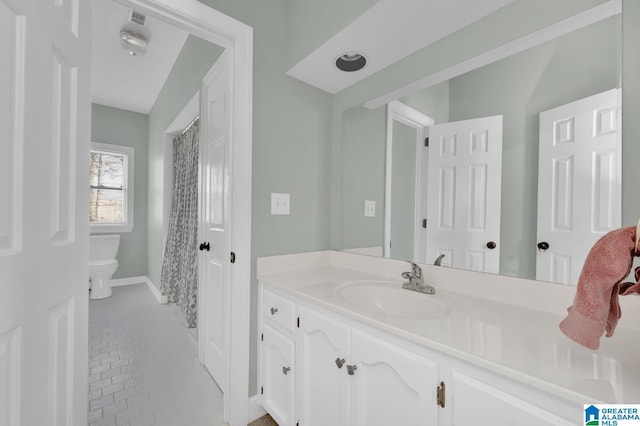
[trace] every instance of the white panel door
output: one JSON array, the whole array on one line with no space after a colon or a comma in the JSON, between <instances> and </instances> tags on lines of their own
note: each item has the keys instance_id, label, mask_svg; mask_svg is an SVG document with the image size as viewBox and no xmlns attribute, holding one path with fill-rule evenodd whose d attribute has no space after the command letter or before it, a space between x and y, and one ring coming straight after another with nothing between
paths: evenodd
<instances>
[{"instance_id":1,"label":"white panel door","mask_svg":"<svg viewBox=\"0 0 640 426\"><path fill-rule=\"evenodd\" d=\"M201 96L200 176L199 221L199 238L201 242L201 252L199 263L198 297L199 303L199 343L201 360L224 393L228 388L229 375L228 366L229 360L230 294L229 281L230 247L229 223L230 107L229 103L230 83L228 53L224 52L204 79Z\"/></svg>"},{"instance_id":2,"label":"white panel door","mask_svg":"<svg viewBox=\"0 0 640 426\"><path fill-rule=\"evenodd\" d=\"M271 326L264 324L262 331L262 366L262 384L263 406L280 426L292 426L296 424L295 415L296 387L295 344L293 340L276 331Z\"/></svg>"},{"instance_id":3,"label":"white panel door","mask_svg":"<svg viewBox=\"0 0 640 426\"><path fill-rule=\"evenodd\" d=\"M410 426L437 425L439 414L437 402L438 365L432 362L379 339L356 330L352 330L352 365L345 366L351 369L353 383L352 424L358 426L380 426L397 425Z\"/></svg>"},{"instance_id":4,"label":"white panel door","mask_svg":"<svg viewBox=\"0 0 640 426\"><path fill-rule=\"evenodd\" d=\"M36 0L0 0L0 127L3 133L0 143L0 319L0 425L87 425L88 311L88 180L90 128L90 2L77 0L40 1Z\"/></svg>"},{"instance_id":5,"label":"white panel door","mask_svg":"<svg viewBox=\"0 0 640 426\"><path fill-rule=\"evenodd\" d=\"M584 261L591 247L604 234L621 226L621 122L619 90L614 89L540 113L540 133L538 187L538 245L536 269L536 279L567 284L576 284Z\"/></svg>"},{"instance_id":6,"label":"white panel door","mask_svg":"<svg viewBox=\"0 0 640 426\"><path fill-rule=\"evenodd\" d=\"M502 154L502 116L489 117L434 125L429 128L429 146L427 202L427 262L433 262L438 256L443 255L442 265L476 271L499 273L500 246L501 184Z\"/></svg>"},{"instance_id":7,"label":"white panel door","mask_svg":"<svg viewBox=\"0 0 640 426\"><path fill-rule=\"evenodd\" d=\"M300 319L300 326L298 338L298 394L299 418L300 424L310 426L319 426L330 425L337 426L349 424L350 382L348 378L346 365L349 360L349 351L350 329L344 325L328 317L319 314L302 306L299 311Z\"/></svg>"}]
</instances>

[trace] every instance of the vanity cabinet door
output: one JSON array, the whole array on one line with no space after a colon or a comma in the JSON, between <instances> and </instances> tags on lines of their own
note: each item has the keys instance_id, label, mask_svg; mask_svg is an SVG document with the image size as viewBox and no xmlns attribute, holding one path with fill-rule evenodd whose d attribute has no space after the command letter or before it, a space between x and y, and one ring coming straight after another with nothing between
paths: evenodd
<instances>
[{"instance_id":1,"label":"vanity cabinet door","mask_svg":"<svg viewBox=\"0 0 640 426\"><path fill-rule=\"evenodd\" d=\"M349 361L349 343L350 329L330 316L321 314L302 306L299 308L300 326L297 338L298 363L299 367L298 385L299 420L301 426L337 426L349 424L349 410L350 382L346 366Z\"/></svg>"},{"instance_id":2,"label":"vanity cabinet door","mask_svg":"<svg viewBox=\"0 0 640 426\"><path fill-rule=\"evenodd\" d=\"M438 383L438 367L436 363L374 337L354 329L351 334L353 363L356 367L353 371L353 405L352 409L353 425L365 426L412 425L438 425L437 387Z\"/></svg>"},{"instance_id":3,"label":"vanity cabinet door","mask_svg":"<svg viewBox=\"0 0 640 426\"><path fill-rule=\"evenodd\" d=\"M261 354L261 378L262 404L265 409L280 426L296 425L295 412L295 385L296 381L295 350L295 342L274 329L268 325L264 324L262 329Z\"/></svg>"},{"instance_id":4,"label":"vanity cabinet door","mask_svg":"<svg viewBox=\"0 0 640 426\"><path fill-rule=\"evenodd\" d=\"M452 423L456 426L475 426L479 424L490 424L496 426L569 426L575 424L526 401L536 401L540 403L544 397L532 391L527 395L521 394L508 386L495 387L486 382L459 371L452 370L453 386ZM583 411L581 406L571 407L565 410L568 414L575 413L575 421L582 418Z\"/></svg>"}]
</instances>

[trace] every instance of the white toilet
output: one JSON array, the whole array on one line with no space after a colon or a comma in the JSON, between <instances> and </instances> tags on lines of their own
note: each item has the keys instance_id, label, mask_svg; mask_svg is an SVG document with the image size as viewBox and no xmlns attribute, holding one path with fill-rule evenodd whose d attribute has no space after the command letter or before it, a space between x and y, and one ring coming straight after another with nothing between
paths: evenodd
<instances>
[{"instance_id":1,"label":"white toilet","mask_svg":"<svg viewBox=\"0 0 640 426\"><path fill-rule=\"evenodd\" d=\"M120 235L90 235L90 253L89 268L91 292L90 293L90 299L101 299L110 297L112 293L111 286L111 278L118 266L118 262L115 258L119 247Z\"/></svg>"}]
</instances>

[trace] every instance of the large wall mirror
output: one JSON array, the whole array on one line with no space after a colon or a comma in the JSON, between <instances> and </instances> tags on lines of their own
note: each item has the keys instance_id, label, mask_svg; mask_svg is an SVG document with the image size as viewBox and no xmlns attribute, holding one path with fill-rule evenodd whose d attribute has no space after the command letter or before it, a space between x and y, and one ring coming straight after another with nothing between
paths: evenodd
<instances>
[{"instance_id":1,"label":"large wall mirror","mask_svg":"<svg viewBox=\"0 0 640 426\"><path fill-rule=\"evenodd\" d=\"M599 236L621 224L621 14L616 14L453 78L402 97L392 103L371 109L358 105L342 113L340 248L359 253L432 263L438 259L441 265L574 285L589 247ZM464 152L470 155L454 164L446 162L446 155ZM484 119L499 120L498 131L484 129ZM494 231L480 235L480 231L493 223ZM444 226L453 232L437 235ZM456 167L465 173L448 172ZM499 132L500 142L491 139ZM428 135L429 148L423 147ZM484 158L490 150L491 160ZM463 229L467 234L453 233ZM491 151L499 143L499 151Z\"/></svg>"}]
</instances>

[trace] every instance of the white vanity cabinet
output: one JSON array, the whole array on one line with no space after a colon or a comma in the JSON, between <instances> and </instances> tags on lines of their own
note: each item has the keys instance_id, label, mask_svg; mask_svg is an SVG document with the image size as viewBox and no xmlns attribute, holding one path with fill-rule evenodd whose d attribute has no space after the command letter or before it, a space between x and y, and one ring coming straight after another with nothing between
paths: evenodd
<instances>
[{"instance_id":1,"label":"white vanity cabinet","mask_svg":"<svg viewBox=\"0 0 640 426\"><path fill-rule=\"evenodd\" d=\"M351 354L352 362L355 367L352 386L352 425L365 426L410 425L437 425L439 414L437 403L438 367L436 363L354 328L351 333Z\"/></svg>"},{"instance_id":2,"label":"white vanity cabinet","mask_svg":"<svg viewBox=\"0 0 640 426\"><path fill-rule=\"evenodd\" d=\"M347 325L337 317L329 313L324 314L306 306L299 306L300 326L296 340L298 353L298 391L299 419L300 425L309 426L341 425L384 426L395 424L407 426L437 424L438 412L436 404L437 364Z\"/></svg>"},{"instance_id":3,"label":"white vanity cabinet","mask_svg":"<svg viewBox=\"0 0 640 426\"><path fill-rule=\"evenodd\" d=\"M568 426L581 419L581 405L573 403L514 379L447 354L404 339L389 331L377 328L323 304L317 305L306 300L271 291L270 286L261 284L261 343L259 351L259 384L262 388L262 404L280 426L348 426L428 425L465 426L488 424L499 426L527 425Z\"/></svg>"},{"instance_id":4,"label":"white vanity cabinet","mask_svg":"<svg viewBox=\"0 0 640 426\"><path fill-rule=\"evenodd\" d=\"M498 377L487 378L465 371L460 371L454 367L450 369L451 374L448 381L452 399L451 410L451 424L458 426L474 426L480 424L487 424L503 426L513 425L524 426L572 426L582 418L582 407L562 407L557 398L532 389L526 389L512 382L506 383ZM557 404L558 411L563 411L569 415L573 412L575 416L575 421L567 421L540 407L550 407Z\"/></svg>"},{"instance_id":5,"label":"white vanity cabinet","mask_svg":"<svg viewBox=\"0 0 640 426\"><path fill-rule=\"evenodd\" d=\"M263 406L270 414L278 424L282 426L295 425L297 421L296 416L296 351L294 330L296 329L297 318L295 303L277 294L263 289L260 294L261 304L259 370L260 368L259 383Z\"/></svg>"},{"instance_id":6,"label":"white vanity cabinet","mask_svg":"<svg viewBox=\"0 0 640 426\"><path fill-rule=\"evenodd\" d=\"M299 370L298 379L298 401L300 425L311 426L322 426L326 425L345 426L350 424L350 393L351 383L347 374L347 364L350 359L350 329L344 324L305 306L300 306L299 310L300 322L297 338L297 349Z\"/></svg>"},{"instance_id":7,"label":"white vanity cabinet","mask_svg":"<svg viewBox=\"0 0 640 426\"><path fill-rule=\"evenodd\" d=\"M265 323L262 330L262 370L263 374L261 384L264 407L279 425L295 425L295 378L296 374L295 365L295 344L293 340L285 336Z\"/></svg>"}]
</instances>

